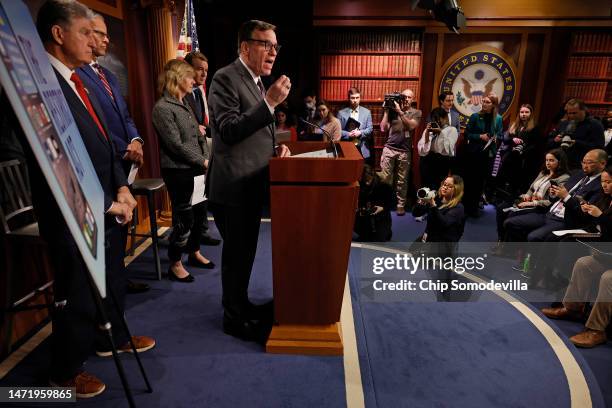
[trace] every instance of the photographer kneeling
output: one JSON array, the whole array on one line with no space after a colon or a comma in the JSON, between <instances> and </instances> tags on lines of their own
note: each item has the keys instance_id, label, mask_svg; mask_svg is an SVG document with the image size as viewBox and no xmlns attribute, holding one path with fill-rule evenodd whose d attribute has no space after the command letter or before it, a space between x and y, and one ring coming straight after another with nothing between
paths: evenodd
<instances>
[{"instance_id":1,"label":"photographer kneeling","mask_svg":"<svg viewBox=\"0 0 612 408\"><path fill-rule=\"evenodd\" d=\"M464 187L463 179L457 175L446 177L437 193L424 187L416 193L419 198L413 210L413 216L417 217L426 214L428 215L426 228L420 242L437 244L428 246L428 254L440 256L452 256L456 254L457 244L463 234L465 218L464 207L461 201L463 197Z\"/></svg>"},{"instance_id":2,"label":"photographer kneeling","mask_svg":"<svg viewBox=\"0 0 612 408\"><path fill-rule=\"evenodd\" d=\"M356 214L354 231L358 236L356 240L364 242L381 242L390 241L392 234L392 221L390 211L393 204L393 194L391 186L386 183L382 182L376 173L370 165L365 164L360 183L359 203L359 207Z\"/></svg>"}]
</instances>

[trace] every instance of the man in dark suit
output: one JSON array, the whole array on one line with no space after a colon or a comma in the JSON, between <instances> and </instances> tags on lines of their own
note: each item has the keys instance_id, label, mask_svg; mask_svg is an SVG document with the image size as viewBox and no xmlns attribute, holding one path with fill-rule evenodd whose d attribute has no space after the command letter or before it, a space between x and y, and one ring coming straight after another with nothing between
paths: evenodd
<instances>
[{"instance_id":1,"label":"man in dark suit","mask_svg":"<svg viewBox=\"0 0 612 408\"><path fill-rule=\"evenodd\" d=\"M216 224L223 240L222 257L222 277L224 317L223 325L225 333L247 340L264 342L271 319L271 303L258 308L248 300L248 289L251 271L256 252L262 207L267 198L268 168L269 159L276 154L282 157L290 154L286 145L276 148L274 137L274 108L286 99L291 86L289 78L283 75L265 90L260 76L270 75L279 47L276 39L275 26L261 21L251 20L241 26L238 36L238 46L239 58L216 73L212 82L209 100L213 141L213 151L207 179L207 193Z\"/></svg>"},{"instance_id":2,"label":"man in dark suit","mask_svg":"<svg viewBox=\"0 0 612 408\"><path fill-rule=\"evenodd\" d=\"M444 91L439 94L438 98L439 106L447 112L449 120L449 125L455 127L459 135L461 134L460 127L460 122L459 113L452 109L454 102L454 94L449 91Z\"/></svg>"},{"instance_id":3,"label":"man in dark suit","mask_svg":"<svg viewBox=\"0 0 612 408\"><path fill-rule=\"evenodd\" d=\"M122 166L126 176L129 175L132 165L139 167L143 164L143 148L144 141L140 136L130 115L125 101L121 93L118 81L113 73L98 63L98 58L105 56L109 45L109 38L106 25L102 16L97 14L91 19L94 42L93 57L91 63L83 65L76 70L87 90L93 94L99 102L106 119L106 125L108 129L116 151L122 159ZM127 280L127 292L132 293L144 292L149 289L149 285ZM126 225L122 230L123 245L126 246L128 233Z\"/></svg>"},{"instance_id":4,"label":"man in dark suit","mask_svg":"<svg viewBox=\"0 0 612 408\"><path fill-rule=\"evenodd\" d=\"M189 63L193 68L195 73L194 78L194 86L191 93L185 95L184 99L191 107L200 126L201 133L205 136L210 151L211 145L210 141L211 137L206 130L209 125L209 115L206 97L205 83L208 72L208 60L204 54L198 51L192 51L185 56L185 62ZM220 244L220 240L211 237L208 232L209 229L208 218L204 216L203 220L201 238L201 244L206 245L215 246ZM204 214L207 214L207 203L203 201L202 205Z\"/></svg>"},{"instance_id":5,"label":"man in dark suit","mask_svg":"<svg viewBox=\"0 0 612 408\"><path fill-rule=\"evenodd\" d=\"M600 149L595 149L588 152L582 160L582 171L569 179L565 186L551 186L551 194L559 199L551 205L548 212L544 214L538 213L531 213L510 217L503 223L510 241L520 241L526 238L528 242L548 241L555 240L553 231L580 227L566 217L566 207L579 207L582 200L592 204L601 198L601 174L607 163L607 153Z\"/></svg>"},{"instance_id":6,"label":"man in dark suit","mask_svg":"<svg viewBox=\"0 0 612 408\"><path fill-rule=\"evenodd\" d=\"M130 221L135 202L129 191L123 171L113 148L102 111L95 97L87 92L75 70L79 66L92 60L93 39L90 20L92 16L90 9L75 1L48 0L40 9L36 23L38 31L83 141L94 167L104 193L106 278L108 291L112 290L117 297L119 310L106 309L114 329L115 340L123 353L129 350L128 339L119 322L123 313L122 294L125 284L121 279L124 269L118 219L125 223ZM29 160L31 166L33 201L37 212L40 232L48 244L50 257L55 273L55 306L52 312L53 323L50 383L54 385L75 387L77 397L88 398L99 394L105 390L105 384L94 376L83 371L82 366L94 344L97 324L95 306L89 288L86 267L56 203L35 160ZM154 340L144 337L134 337L136 347L143 351L154 346Z\"/></svg>"}]
</instances>

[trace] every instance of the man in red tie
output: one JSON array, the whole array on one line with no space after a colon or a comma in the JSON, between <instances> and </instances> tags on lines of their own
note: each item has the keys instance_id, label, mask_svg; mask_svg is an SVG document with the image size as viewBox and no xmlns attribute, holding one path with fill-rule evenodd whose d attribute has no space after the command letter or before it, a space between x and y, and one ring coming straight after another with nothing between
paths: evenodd
<instances>
[{"instance_id":1,"label":"man in red tie","mask_svg":"<svg viewBox=\"0 0 612 408\"><path fill-rule=\"evenodd\" d=\"M104 19L101 15L96 14L91 20L94 43L92 61L77 68L76 72L82 80L86 88L98 101L106 120L105 124L110 134L116 152L122 158L121 163L126 176L130 173L132 166L141 167L144 161L143 154L144 141L140 135L131 117L121 91L118 80L111 71L99 64L99 58L107 55L110 39ZM133 293L143 292L149 289L148 285L127 280L127 293ZM127 242L128 230L126 225L122 230L122 237L125 247Z\"/></svg>"},{"instance_id":2,"label":"man in red tie","mask_svg":"<svg viewBox=\"0 0 612 408\"><path fill-rule=\"evenodd\" d=\"M78 129L94 167L104 193L107 293L114 292L117 298L118 308L113 307L106 301L105 308L112 325L114 338L120 352L130 351L127 334L123 332L120 320L123 313L124 270L119 220L124 224L131 220L133 209L136 203L127 186L125 175L117 158L98 101L85 88L75 69L91 61L94 43L90 20L92 15L88 8L73 0L48 0L39 10L36 26ZM54 289L55 293L55 307L52 313L53 323L50 382L54 386L75 387L77 397L86 398L100 394L105 388L104 383L94 376L83 371L82 367L96 341L97 347L104 342L98 340L96 310L88 285L87 270L74 241L35 161L30 160L33 201L37 212L40 232L48 244L50 257L55 273ZM152 348L155 343L152 339L142 336L133 336L134 344L141 351Z\"/></svg>"}]
</instances>

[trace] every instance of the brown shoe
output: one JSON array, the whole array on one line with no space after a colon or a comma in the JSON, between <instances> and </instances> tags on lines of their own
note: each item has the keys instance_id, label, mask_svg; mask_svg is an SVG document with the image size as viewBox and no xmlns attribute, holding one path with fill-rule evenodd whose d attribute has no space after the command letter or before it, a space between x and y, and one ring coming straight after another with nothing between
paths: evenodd
<instances>
[{"instance_id":1,"label":"brown shoe","mask_svg":"<svg viewBox=\"0 0 612 408\"><path fill-rule=\"evenodd\" d=\"M402 207L398 206L396 212L397 216L404 216L406 212L405 211L404 207Z\"/></svg>"},{"instance_id":2,"label":"brown shoe","mask_svg":"<svg viewBox=\"0 0 612 408\"><path fill-rule=\"evenodd\" d=\"M140 353L152 349L156 343L154 339L150 337L146 336L132 336L132 341L138 353ZM130 342L128 342L123 345L117 349L117 353L133 353L132 348ZM107 351L96 351L96 354L101 357L112 356L112 349Z\"/></svg>"},{"instance_id":3,"label":"brown shoe","mask_svg":"<svg viewBox=\"0 0 612 408\"><path fill-rule=\"evenodd\" d=\"M76 398L91 398L100 394L105 390L106 386L100 379L86 372L81 372L71 379L61 382L57 382L50 380L50 385L54 387L72 387L76 389Z\"/></svg>"},{"instance_id":4,"label":"brown shoe","mask_svg":"<svg viewBox=\"0 0 612 408\"><path fill-rule=\"evenodd\" d=\"M548 308L544 308L540 311L546 316L552 319L570 320L575 321L580 321L584 319L584 315L583 311L570 310L563 306L564 307Z\"/></svg>"},{"instance_id":5,"label":"brown shoe","mask_svg":"<svg viewBox=\"0 0 612 408\"><path fill-rule=\"evenodd\" d=\"M605 331L602 331L590 329L587 328L586 330L575 335L569 338L572 343L578 347L587 348L591 348L601 344L605 344L607 341L607 337Z\"/></svg>"}]
</instances>

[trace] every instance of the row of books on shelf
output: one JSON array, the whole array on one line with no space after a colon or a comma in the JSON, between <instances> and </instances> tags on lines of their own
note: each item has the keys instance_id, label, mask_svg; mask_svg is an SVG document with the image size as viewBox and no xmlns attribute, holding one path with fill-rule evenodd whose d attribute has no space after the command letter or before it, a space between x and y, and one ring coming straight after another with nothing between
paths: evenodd
<instances>
[{"instance_id":1,"label":"row of books on shelf","mask_svg":"<svg viewBox=\"0 0 612 408\"><path fill-rule=\"evenodd\" d=\"M612 78L612 57L570 57L569 62L569 70L568 75L569 77L592 78L603 77L608 78Z\"/></svg>"},{"instance_id":2,"label":"row of books on shelf","mask_svg":"<svg viewBox=\"0 0 612 408\"><path fill-rule=\"evenodd\" d=\"M607 115L608 110L612 110L612 103L611 101L610 106L605 107L601 107L589 108L589 113L593 116L595 116L601 118L606 117Z\"/></svg>"},{"instance_id":3,"label":"row of books on shelf","mask_svg":"<svg viewBox=\"0 0 612 408\"><path fill-rule=\"evenodd\" d=\"M602 32L600 33L578 33L573 36L572 46L573 52L612 52L612 34Z\"/></svg>"},{"instance_id":4,"label":"row of books on shelf","mask_svg":"<svg viewBox=\"0 0 612 408\"><path fill-rule=\"evenodd\" d=\"M362 101L378 101L382 102L386 93L401 91L405 89L411 89L415 95L419 94L419 80L360 80L320 80L320 94L322 99L331 101L348 100L348 89L356 86L360 91Z\"/></svg>"},{"instance_id":5,"label":"row of books on shelf","mask_svg":"<svg viewBox=\"0 0 612 408\"><path fill-rule=\"evenodd\" d=\"M379 77L383 76L387 77L420 76L420 64L421 60L420 55L322 55L320 67L321 76L364 76Z\"/></svg>"},{"instance_id":6,"label":"row of books on shelf","mask_svg":"<svg viewBox=\"0 0 612 408\"><path fill-rule=\"evenodd\" d=\"M340 52L363 51L396 52L421 52L421 33L409 32L347 32L336 32L322 33L320 37L320 48L322 52Z\"/></svg>"},{"instance_id":7,"label":"row of books on shelf","mask_svg":"<svg viewBox=\"0 0 612 408\"><path fill-rule=\"evenodd\" d=\"M608 86L608 82L574 82L570 81L566 83L565 94L565 99L574 97L582 99L586 101L603 102L606 98L606 93Z\"/></svg>"}]
</instances>

